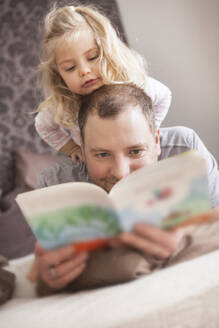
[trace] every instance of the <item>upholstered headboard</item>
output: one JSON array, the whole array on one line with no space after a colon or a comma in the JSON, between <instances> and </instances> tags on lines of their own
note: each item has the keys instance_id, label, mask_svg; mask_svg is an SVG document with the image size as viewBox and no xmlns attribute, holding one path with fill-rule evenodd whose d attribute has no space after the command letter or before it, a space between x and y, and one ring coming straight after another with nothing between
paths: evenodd
<instances>
[{"instance_id":1,"label":"upholstered headboard","mask_svg":"<svg viewBox=\"0 0 219 328\"><path fill-rule=\"evenodd\" d=\"M34 127L34 116L30 113L35 110L40 101L40 96L36 89L36 69L38 64L39 46L40 41L39 24L43 17L55 0L2 0L0 4L0 122L0 234L0 254L7 256L9 259L23 256L33 251L35 239L17 205L14 200L17 194L35 187L38 173L53 161L57 160L50 154L46 154L52 152L51 148L44 143L37 134ZM77 4L94 4L104 12L111 20L124 38L124 34L120 20L117 6L115 0L94 0L92 1L77 1ZM73 3L73 1L56 0L61 5Z\"/></svg>"},{"instance_id":2,"label":"upholstered headboard","mask_svg":"<svg viewBox=\"0 0 219 328\"><path fill-rule=\"evenodd\" d=\"M0 67L0 156L2 151L2 145L8 149L16 148L21 146L33 151L41 152L51 152L50 148L39 138L35 131L33 123L33 115L30 114L37 106L40 100L40 96L36 89L35 73L38 61L40 37L39 30L39 24L49 7L53 4L54 0L40 0L36 1L24 0L5 0L0 2L0 42L1 46ZM112 0L70 1L61 1L57 4L93 4L99 8L109 17L125 40L124 33L121 22L116 1Z\"/></svg>"}]
</instances>

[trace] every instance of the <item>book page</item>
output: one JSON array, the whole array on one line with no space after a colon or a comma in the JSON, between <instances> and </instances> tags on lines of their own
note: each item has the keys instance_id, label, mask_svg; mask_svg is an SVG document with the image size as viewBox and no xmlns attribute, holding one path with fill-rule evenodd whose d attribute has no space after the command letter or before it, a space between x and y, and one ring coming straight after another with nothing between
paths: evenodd
<instances>
[{"instance_id":1,"label":"book page","mask_svg":"<svg viewBox=\"0 0 219 328\"><path fill-rule=\"evenodd\" d=\"M101 238L107 238L115 235L120 232L119 221L114 209L112 202L105 191L99 187L86 182L71 182L23 193L17 196L16 200L36 237L44 248L49 249L56 248L69 243L89 240Z\"/></svg>"},{"instance_id":2,"label":"book page","mask_svg":"<svg viewBox=\"0 0 219 328\"><path fill-rule=\"evenodd\" d=\"M201 213L207 213L210 209L210 203L209 199L207 173L205 160L198 155L195 151L190 151L158 162L154 165L137 170L121 181L114 186L110 193L120 218L122 229L129 232L137 222L144 222L148 224L167 229L176 226L184 221Z\"/></svg>"}]
</instances>

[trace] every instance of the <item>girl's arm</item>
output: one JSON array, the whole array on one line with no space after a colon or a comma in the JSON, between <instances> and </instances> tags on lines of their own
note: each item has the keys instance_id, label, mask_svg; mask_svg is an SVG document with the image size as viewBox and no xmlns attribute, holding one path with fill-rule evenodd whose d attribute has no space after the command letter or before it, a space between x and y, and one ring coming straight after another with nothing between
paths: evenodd
<instances>
[{"instance_id":1,"label":"girl's arm","mask_svg":"<svg viewBox=\"0 0 219 328\"><path fill-rule=\"evenodd\" d=\"M71 156L73 161L73 162L77 162L77 158L81 158L79 145L76 144L72 138L71 134L69 133L63 128L56 123L53 118L53 114L48 110L40 111L35 118L35 127L38 133L42 139L54 149L62 153L67 156Z\"/></svg>"},{"instance_id":2,"label":"girl's arm","mask_svg":"<svg viewBox=\"0 0 219 328\"><path fill-rule=\"evenodd\" d=\"M81 148L81 147L74 142L73 139L71 139L58 151L60 152L67 156L69 156L73 159L72 160L74 163L75 164L80 160L82 159Z\"/></svg>"},{"instance_id":3,"label":"girl's arm","mask_svg":"<svg viewBox=\"0 0 219 328\"><path fill-rule=\"evenodd\" d=\"M157 127L159 128L166 116L169 109L171 103L172 95L170 89L166 86L154 78L148 77L147 85L145 90L147 94L151 97L154 108L155 114L155 122Z\"/></svg>"}]
</instances>

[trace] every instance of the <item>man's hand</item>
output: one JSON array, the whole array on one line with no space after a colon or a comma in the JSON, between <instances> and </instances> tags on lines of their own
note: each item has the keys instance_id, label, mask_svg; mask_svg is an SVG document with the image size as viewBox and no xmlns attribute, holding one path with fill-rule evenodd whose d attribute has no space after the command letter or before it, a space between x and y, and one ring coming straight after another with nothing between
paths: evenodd
<instances>
[{"instance_id":1,"label":"man's hand","mask_svg":"<svg viewBox=\"0 0 219 328\"><path fill-rule=\"evenodd\" d=\"M69 245L55 250L47 251L42 248L38 242L35 248L35 253L36 261L38 269L38 273L41 279L50 287L54 289L59 289L63 288L68 284L75 279L82 273L86 266L86 262L88 258L88 253L85 252L77 254L75 253L73 245Z\"/></svg>"},{"instance_id":2,"label":"man's hand","mask_svg":"<svg viewBox=\"0 0 219 328\"><path fill-rule=\"evenodd\" d=\"M144 223L140 223L135 225L133 232L126 232L121 234L117 239L118 242L124 244L128 245L148 254L150 254L158 258L163 259L168 258L172 253L176 251L182 238L184 234L182 229L177 230L173 231L166 231L149 225ZM115 244L117 243L115 240Z\"/></svg>"}]
</instances>

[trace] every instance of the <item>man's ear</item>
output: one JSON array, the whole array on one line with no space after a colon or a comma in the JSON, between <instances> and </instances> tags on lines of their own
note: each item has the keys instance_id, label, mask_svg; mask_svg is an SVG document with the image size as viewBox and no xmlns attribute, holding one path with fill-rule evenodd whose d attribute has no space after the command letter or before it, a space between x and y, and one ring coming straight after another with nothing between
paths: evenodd
<instances>
[{"instance_id":1,"label":"man's ear","mask_svg":"<svg viewBox=\"0 0 219 328\"><path fill-rule=\"evenodd\" d=\"M159 156L161 152L160 143L160 129L157 129L155 135L155 140L157 152L157 156Z\"/></svg>"}]
</instances>

